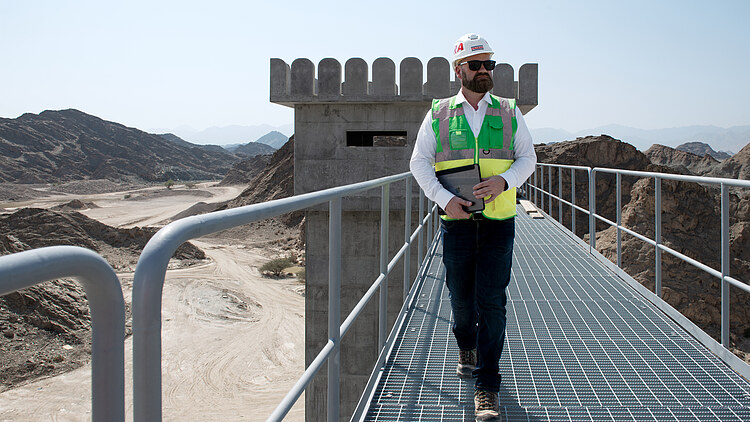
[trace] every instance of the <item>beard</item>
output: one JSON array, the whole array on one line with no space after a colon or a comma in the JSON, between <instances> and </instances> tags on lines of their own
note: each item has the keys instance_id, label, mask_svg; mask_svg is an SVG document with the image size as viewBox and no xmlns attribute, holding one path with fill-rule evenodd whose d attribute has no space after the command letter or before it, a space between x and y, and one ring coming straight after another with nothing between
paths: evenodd
<instances>
[{"instance_id":1,"label":"beard","mask_svg":"<svg viewBox=\"0 0 750 422\"><path fill-rule=\"evenodd\" d=\"M461 68L462 76L461 81L463 86L471 91L478 93L483 94L489 91L494 87L494 83L492 77L490 73L476 73L473 79L469 80L465 71Z\"/></svg>"}]
</instances>

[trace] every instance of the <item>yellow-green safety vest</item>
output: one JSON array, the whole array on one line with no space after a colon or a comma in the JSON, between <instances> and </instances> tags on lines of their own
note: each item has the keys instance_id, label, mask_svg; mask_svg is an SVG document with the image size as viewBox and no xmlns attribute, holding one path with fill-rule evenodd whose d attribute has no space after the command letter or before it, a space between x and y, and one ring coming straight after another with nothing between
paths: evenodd
<instances>
[{"instance_id":1,"label":"yellow-green safety vest","mask_svg":"<svg viewBox=\"0 0 750 422\"><path fill-rule=\"evenodd\" d=\"M478 137L475 138L466 118L462 104L456 104L456 96L444 99L432 100L432 125L436 139L436 158L435 170L439 171L478 163L482 179L504 173L514 163L514 139L517 128L515 100L491 95L492 104L488 106ZM485 204L485 208L482 213L486 218L500 220L507 219L516 216L516 188L506 190L491 202ZM443 215L442 219L451 220L447 216Z\"/></svg>"}]
</instances>

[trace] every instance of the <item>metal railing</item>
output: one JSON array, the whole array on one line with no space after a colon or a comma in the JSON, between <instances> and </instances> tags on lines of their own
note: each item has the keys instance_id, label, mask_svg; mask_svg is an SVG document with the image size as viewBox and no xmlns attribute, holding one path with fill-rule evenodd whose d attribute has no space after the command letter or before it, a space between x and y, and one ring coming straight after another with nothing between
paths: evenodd
<instances>
[{"instance_id":1,"label":"metal railing","mask_svg":"<svg viewBox=\"0 0 750 422\"><path fill-rule=\"evenodd\" d=\"M534 202L544 211L544 198L547 198L548 215L552 215L552 200L558 200L558 220L562 224L563 204L571 206L572 218L571 222L572 226L571 231L575 234L575 209L588 214L589 222L589 244L592 251L596 251L596 219L617 228L617 266L622 269L621 235L625 232L655 247L655 283L654 292L660 299L662 295L662 279L661 264L662 252L666 252L679 259L692 265L721 280L721 345L728 350L730 324L729 317L730 285L750 293L750 286L730 276L729 196L728 187L750 188L750 181L733 179L704 177L604 168L594 168L538 163L540 178L534 172L534 183L527 182L527 188L534 190ZM721 215L721 267L720 271L670 248L662 243L661 196L661 183L662 179L716 185L720 185ZM655 214L654 240L625 227L621 223L621 179L622 175L654 179L655 201ZM612 221L596 213L596 173L614 174L616 178L616 221ZM587 171L589 192L589 210L575 205L575 170ZM561 169L571 169L571 201L563 200ZM558 195L552 194L552 168L558 168ZM548 168L548 191L544 187L544 168ZM536 194L540 194L538 202Z\"/></svg>"},{"instance_id":2,"label":"metal railing","mask_svg":"<svg viewBox=\"0 0 750 422\"><path fill-rule=\"evenodd\" d=\"M387 277L399 260L404 257L404 300L409 290L409 259L411 244L416 236L418 243L418 260L422 259L424 226L431 237L436 226L434 207L422 218L424 197L420 189L419 211L420 223L414 232L410 232L411 216L412 176L407 172L387 177L252 205L184 218L171 223L157 232L146 245L139 259L134 276L133 293L133 394L134 418L136 422L161 420L161 297L168 261L180 245L186 241L223 230L329 202L329 300L328 341L297 382L268 419L281 420L292 407L323 364L328 363L328 420L339 420L339 350L341 340L378 289L380 294L378 351L383 349L388 332L386 320ZM341 252L341 201L343 197L378 188L382 189L381 205L380 274L344 321L340 322ZM388 225L390 184L406 181L405 238L403 245L392 260L388 261Z\"/></svg>"},{"instance_id":3,"label":"metal railing","mask_svg":"<svg viewBox=\"0 0 750 422\"><path fill-rule=\"evenodd\" d=\"M411 232L412 196L412 176L407 172L402 174L277 200L180 219L166 226L153 236L140 256L134 277L133 295L133 401L135 421L161 421L161 297L168 261L183 242L223 230L329 202L329 300L328 341L268 419L282 420L323 365L328 362L328 420L339 420L340 343L354 322L379 289L378 351L382 352L387 345L387 278L400 260L404 263L403 300L410 295L410 258L412 244L416 239L418 263L425 257L424 230L432 240L438 227L436 204L425 213L423 192L419 196L419 225ZM661 253L666 252L722 280L721 345L726 349L729 344L729 290L731 285L750 293L750 286L730 276L729 211L729 187L750 188L750 181L611 169L538 163L537 171L524 187L527 194L544 211L545 204L551 217L553 200L558 201L558 220L563 225L563 205L571 208L571 232L576 232L576 210L588 215L591 252L596 251L596 219L617 228L617 266L621 269L621 233L625 232L653 246L656 252L656 295L661 297ZM74 246L54 246L0 257L0 296L51 279L70 277L79 279L85 289L91 310L92 325L92 420L124 420L124 302L119 280L109 264L95 252ZM661 238L661 183L662 179L717 185L721 186L721 272L664 245ZM380 273L345 320L341 323L341 226L342 198L381 187ZM655 185L655 238L651 239L623 226L621 220L621 179L622 175L653 178ZM391 184L402 181L406 184L404 244L389 262L388 246ZM616 178L616 222L596 214L596 173L614 174ZM589 200L588 209L576 205L576 172L586 172ZM571 200L563 199L562 170L570 170ZM557 168L557 194L553 193L553 168Z\"/></svg>"},{"instance_id":4,"label":"metal railing","mask_svg":"<svg viewBox=\"0 0 750 422\"><path fill-rule=\"evenodd\" d=\"M90 308L92 331L92 358L91 365L92 421L125 421L124 387L124 372L125 309L121 284L112 267L98 254L88 249L72 246L52 246L12 254L0 257L0 296L7 294L50 280L69 277L77 279L83 285Z\"/></svg>"}]
</instances>

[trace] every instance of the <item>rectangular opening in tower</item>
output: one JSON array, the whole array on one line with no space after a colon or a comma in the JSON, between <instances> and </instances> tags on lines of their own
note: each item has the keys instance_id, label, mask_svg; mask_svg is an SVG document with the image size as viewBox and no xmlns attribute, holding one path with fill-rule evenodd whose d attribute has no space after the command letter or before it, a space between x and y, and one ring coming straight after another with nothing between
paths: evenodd
<instances>
[{"instance_id":1,"label":"rectangular opening in tower","mask_svg":"<svg viewBox=\"0 0 750 422\"><path fill-rule=\"evenodd\" d=\"M346 135L347 146L354 147L391 147L406 146L407 131L347 131Z\"/></svg>"}]
</instances>

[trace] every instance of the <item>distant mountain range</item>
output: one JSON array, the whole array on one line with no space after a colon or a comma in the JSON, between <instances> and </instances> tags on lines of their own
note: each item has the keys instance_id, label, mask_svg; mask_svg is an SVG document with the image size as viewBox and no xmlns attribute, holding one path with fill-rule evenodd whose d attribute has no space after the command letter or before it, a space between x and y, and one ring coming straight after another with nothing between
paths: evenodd
<instances>
[{"instance_id":1,"label":"distant mountain range","mask_svg":"<svg viewBox=\"0 0 750 422\"><path fill-rule=\"evenodd\" d=\"M289 139L289 137L277 131L272 131L256 140L256 141L243 144L230 144L222 145L222 147L231 152L237 154L241 154L249 156L254 156L260 154L271 154L285 144Z\"/></svg>"},{"instance_id":2,"label":"distant mountain range","mask_svg":"<svg viewBox=\"0 0 750 422\"><path fill-rule=\"evenodd\" d=\"M717 151L723 151L731 155L739 151L750 142L750 125L725 128L714 126L692 126L650 130L640 129L619 125L608 125L584 130L573 133L560 129L546 128L532 129L531 133L535 143L548 143L572 140L581 137L605 134L634 146L641 151L645 151L654 144L659 144L672 147L691 142L699 142L707 144Z\"/></svg>"},{"instance_id":3,"label":"distant mountain range","mask_svg":"<svg viewBox=\"0 0 750 422\"><path fill-rule=\"evenodd\" d=\"M270 144L259 140L270 132L276 132L284 135L284 142L278 145L271 145L277 149L285 143L293 133L294 129L293 124L289 124L280 126L273 126L264 124L251 126L234 125L221 127L212 127L199 131L186 127L175 128L171 129L151 129L151 132L158 133L163 133L167 132L172 133L185 140L193 143L202 144L214 144L224 146L228 146L228 144L244 144L255 141Z\"/></svg>"}]
</instances>

